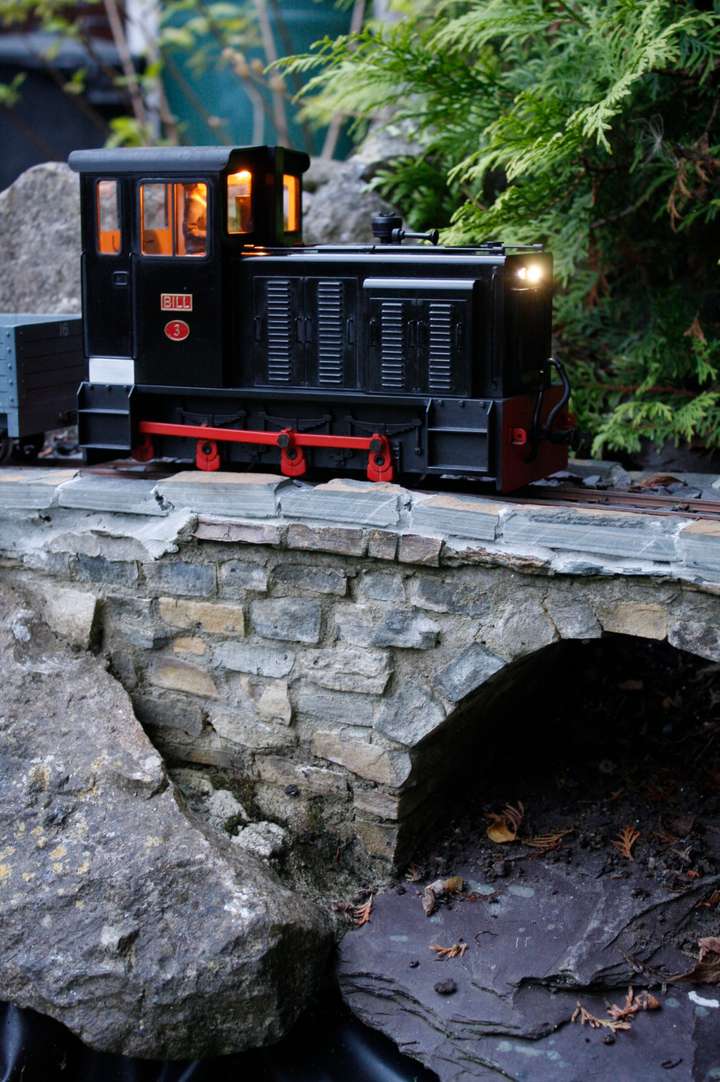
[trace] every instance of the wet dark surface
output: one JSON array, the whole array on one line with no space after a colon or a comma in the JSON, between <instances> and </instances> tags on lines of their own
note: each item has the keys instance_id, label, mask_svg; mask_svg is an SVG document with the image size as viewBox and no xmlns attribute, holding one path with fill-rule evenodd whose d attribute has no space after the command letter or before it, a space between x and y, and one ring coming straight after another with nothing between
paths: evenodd
<instances>
[{"instance_id":1,"label":"wet dark surface","mask_svg":"<svg viewBox=\"0 0 720 1082\"><path fill-rule=\"evenodd\" d=\"M513 719L500 717L489 751L480 742L458 749L458 776L449 808L401 881L375 899L371 921L342 940L339 973L341 989L353 1012L433 1068L444 1082L472 1079L562 1080L567 1082L666 1078L706 1082L720 1078L720 985L674 979L694 968L700 939L720 935L720 667L674 651L665 645L617 638L591 644L573 644L546 669ZM628 986L651 990L661 1006L630 1016L630 1029L617 1031L570 1021L579 1003L600 1020L612 1022L607 1005L623 1006ZM428 918L422 906L426 885L448 876L461 876L465 887L457 894L440 894L435 911ZM486 833L493 822L508 822L507 805L520 817L516 841L493 842ZM457 957L442 960L432 948L458 945ZM441 995L436 986L450 979L457 988ZM462 777L459 770L463 761L477 764Z\"/></svg>"},{"instance_id":2,"label":"wet dark surface","mask_svg":"<svg viewBox=\"0 0 720 1082\"><path fill-rule=\"evenodd\" d=\"M0 1006L0 1082L179 1082L431 1082L436 1076L399 1054L388 1039L360 1025L330 993L298 1026L286 1040L271 1048L194 1063L160 1063L95 1053L85 1047L61 1025L32 1011L23 1011L11 1006Z\"/></svg>"}]
</instances>

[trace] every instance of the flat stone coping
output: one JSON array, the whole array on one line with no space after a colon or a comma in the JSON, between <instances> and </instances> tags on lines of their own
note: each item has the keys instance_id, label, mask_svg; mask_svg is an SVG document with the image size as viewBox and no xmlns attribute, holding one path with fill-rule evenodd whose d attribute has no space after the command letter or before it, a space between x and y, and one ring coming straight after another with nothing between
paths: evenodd
<instances>
[{"instance_id":1,"label":"flat stone coping","mask_svg":"<svg viewBox=\"0 0 720 1082\"><path fill-rule=\"evenodd\" d=\"M693 582L707 590L720 588L720 521L613 510L591 506L542 506L508 501L502 497L438 492L415 492L397 485L338 478L317 486L284 478L276 474L182 471L160 479L148 476L142 467L119 470L116 475L93 474L71 469L23 467L0 470L0 516L14 518L48 512L54 518L77 515L77 528L97 529L97 515L115 536L164 538L178 523L200 541L269 545L434 566L468 564L503 565L530 572L593 575L652 575ZM585 473L607 474L607 463L582 463ZM713 494L714 477L705 477L704 488ZM169 550L163 541L157 555ZM148 534L150 520L158 524Z\"/></svg>"}]
</instances>

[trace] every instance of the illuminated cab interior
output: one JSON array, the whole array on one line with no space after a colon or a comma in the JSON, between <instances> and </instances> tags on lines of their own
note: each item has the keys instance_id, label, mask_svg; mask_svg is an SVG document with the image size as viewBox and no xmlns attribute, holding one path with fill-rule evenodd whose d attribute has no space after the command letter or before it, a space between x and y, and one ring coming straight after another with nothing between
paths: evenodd
<instances>
[{"instance_id":1,"label":"illuminated cab interior","mask_svg":"<svg viewBox=\"0 0 720 1082\"><path fill-rule=\"evenodd\" d=\"M204 169L201 147L195 176L180 177L169 147L156 157L167 160L167 178L159 176L161 168L156 160L145 170L139 160L137 170L122 169L120 152L106 152L109 176L93 177L95 250L99 256L117 256L125 249L123 211L129 201L137 229L131 242L132 250L144 257L183 258L203 258L210 254L209 238L216 232L230 240L241 237L243 245L286 246L300 243L302 234L302 174L310 163L305 155L278 148L227 148L225 169ZM122 173L135 172L128 190ZM72 157L80 158L92 152L80 152ZM94 158L99 160L103 152L95 152Z\"/></svg>"}]
</instances>

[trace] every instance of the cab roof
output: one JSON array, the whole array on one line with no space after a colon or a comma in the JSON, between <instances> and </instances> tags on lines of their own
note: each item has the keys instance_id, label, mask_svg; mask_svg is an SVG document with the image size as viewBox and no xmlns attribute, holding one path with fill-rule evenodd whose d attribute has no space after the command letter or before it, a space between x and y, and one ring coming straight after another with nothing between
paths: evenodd
<instances>
[{"instance_id":1,"label":"cab roof","mask_svg":"<svg viewBox=\"0 0 720 1082\"><path fill-rule=\"evenodd\" d=\"M126 173L220 173L229 167L233 158L251 155L259 157L264 153L272 159L281 157L284 164L298 172L306 172L311 160L305 153L278 146L245 146L241 147L201 146L197 147L152 147L76 150L69 155L68 163L72 169L79 173L107 173L112 175Z\"/></svg>"}]
</instances>

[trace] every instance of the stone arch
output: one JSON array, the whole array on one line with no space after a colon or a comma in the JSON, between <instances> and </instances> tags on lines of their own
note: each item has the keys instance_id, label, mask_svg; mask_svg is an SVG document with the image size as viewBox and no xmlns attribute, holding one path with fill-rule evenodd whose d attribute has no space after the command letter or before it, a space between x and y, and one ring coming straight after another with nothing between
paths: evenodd
<instances>
[{"instance_id":1,"label":"stone arch","mask_svg":"<svg viewBox=\"0 0 720 1082\"><path fill-rule=\"evenodd\" d=\"M418 682L404 699L418 705L426 694L426 728L417 740L408 740L399 794L395 863L404 861L418 837L436 816L436 794L452 780L462 756L481 754L482 743L492 739L512 740L523 703L528 700L528 686L543 694L543 687L561 691L563 650L566 645L619 636L666 645L705 660L720 662L720 597L668 584L625 581L600 582L569 580L552 583L544 582L539 596L526 597L500 611L496 623L486 638L474 641L432 669L431 689ZM498 651L499 641L512 640L514 648ZM393 709L392 697L383 708L388 712Z\"/></svg>"}]
</instances>

